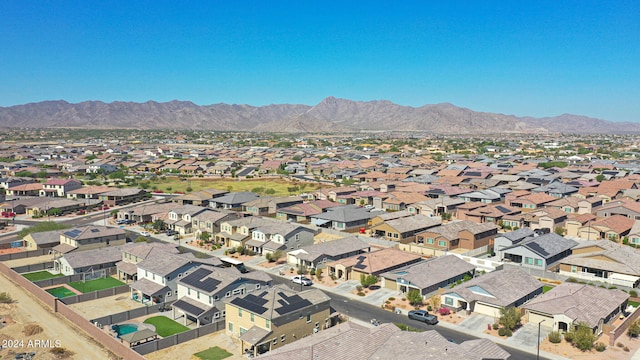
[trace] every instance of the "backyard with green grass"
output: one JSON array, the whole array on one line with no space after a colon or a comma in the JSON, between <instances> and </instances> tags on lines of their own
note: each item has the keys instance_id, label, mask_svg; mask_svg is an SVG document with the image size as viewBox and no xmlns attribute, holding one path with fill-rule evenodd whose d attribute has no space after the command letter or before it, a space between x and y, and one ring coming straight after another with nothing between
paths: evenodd
<instances>
[{"instance_id":1,"label":"backyard with green grass","mask_svg":"<svg viewBox=\"0 0 640 360\"><path fill-rule=\"evenodd\" d=\"M232 353L230 353L223 349L217 346L216 346L200 352L193 354L198 358L204 360L220 360L232 356Z\"/></svg>"},{"instance_id":2,"label":"backyard with green grass","mask_svg":"<svg viewBox=\"0 0 640 360\"><path fill-rule=\"evenodd\" d=\"M23 276L27 279L32 282L35 282L52 278L60 277L64 275L60 274L53 274L48 271L44 270L45 271L40 271L29 273L23 274Z\"/></svg>"},{"instance_id":3,"label":"backyard with green grass","mask_svg":"<svg viewBox=\"0 0 640 360\"><path fill-rule=\"evenodd\" d=\"M83 293L112 288L123 285L125 285L123 282L111 277L107 277L105 278L90 280L85 282L79 281L69 283L70 286L79 291Z\"/></svg>"},{"instance_id":4,"label":"backyard with green grass","mask_svg":"<svg viewBox=\"0 0 640 360\"><path fill-rule=\"evenodd\" d=\"M552 288L553 290L553 286L544 285L543 288L543 293L545 293L551 290Z\"/></svg>"},{"instance_id":5,"label":"backyard with green grass","mask_svg":"<svg viewBox=\"0 0 640 360\"><path fill-rule=\"evenodd\" d=\"M156 333L162 337L166 337L189 330L189 328L170 319L164 316L154 316L156 317L151 317L145 320L144 323L154 325L156 329Z\"/></svg>"}]
</instances>

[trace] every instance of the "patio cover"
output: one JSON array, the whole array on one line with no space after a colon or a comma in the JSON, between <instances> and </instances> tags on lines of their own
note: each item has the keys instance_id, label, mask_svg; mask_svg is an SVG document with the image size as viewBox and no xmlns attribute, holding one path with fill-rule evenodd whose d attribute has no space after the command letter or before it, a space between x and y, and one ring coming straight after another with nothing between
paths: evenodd
<instances>
[{"instance_id":1,"label":"patio cover","mask_svg":"<svg viewBox=\"0 0 640 360\"><path fill-rule=\"evenodd\" d=\"M241 340L253 346L255 346L263 342L264 339L273 332L256 326L253 326L246 332L240 336Z\"/></svg>"},{"instance_id":2,"label":"patio cover","mask_svg":"<svg viewBox=\"0 0 640 360\"><path fill-rule=\"evenodd\" d=\"M216 307L207 306L195 300L185 297L184 297L172 303L172 307L180 310L184 312L197 318L199 318L210 313L220 312Z\"/></svg>"},{"instance_id":3,"label":"patio cover","mask_svg":"<svg viewBox=\"0 0 640 360\"><path fill-rule=\"evenodd\" d=\"M141 292L146 295L151 296L167 293L172 290L168 286L164 286L153 282L147 279L140 279L130 285L130 287Z\"/></svg>"},{"instance_id":4,"label":"patio cover","mask_svg":"<svg viewBox=\"0 0 640 360\"><path fill-rule=\"evenodd\" d=\"M122 272L128 275L132 275L137 274L137 267L135 264L122 261L116 263L117 270Z\"/></svg>"}]
</instances>

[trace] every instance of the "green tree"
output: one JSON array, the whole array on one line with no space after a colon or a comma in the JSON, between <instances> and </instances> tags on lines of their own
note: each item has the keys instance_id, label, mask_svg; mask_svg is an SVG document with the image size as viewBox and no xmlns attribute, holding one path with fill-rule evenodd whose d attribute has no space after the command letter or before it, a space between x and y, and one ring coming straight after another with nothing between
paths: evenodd
<instances>
[{"instance_id":1,"label":"green tree","mask_svg":"<svg viewBox=\"0 0 640 360\"><path fill-rule=\"evenodd\" d=\"M61 209L57 208L52 208L47 210L47 214L51 216L60 216L62 213Z\"/></svg>"},{"instance_id":2,"label":"green tree","mask_svg":"<svg viewBox=\"0 0 640 360\"><path fill-rule=\"evenodd\" d=\"M605 176L602 174L598 174L595 179L597 180L595 181L601 182L605 180Z\"/></svg>"},{"instance_id":3,"label":"green tree","mask_svg":"<svg viewBox=\"0 0 640 360\"><path fill-rule=\"evenodd\" d=\"M563 236L565 232L564 228L560 227L562 226L557 226L556 228L555 226L554 232L558 235Z\"/></svg>"},{"instance_id":4,"label":"green tree","mask_svg":"<svg viewBox=\"0 0 640 360\"><path fill-rule=\"evenodd\" d=\"M374 275L369 275L361 274L360 278L360 282L361 284L364 288L368 288L370 286L375 284L378 280L376 276Z\"/></svg>"},{"instance_id":5,"label":"green tree","mask_svg":"<svg viewBox=\"0 0 640 360\"><path fill-rule=\"evenodd\" d=\"M518 327L521 323L521 319L522 315L518 308L512 307L507 308L503 307L500 310L500 317L498 322L504 327L512 331Z\"/></svg>"},{"instance_id":6,"label":"green tree","mask_svg":"<svg viewBox=\"0 0 640 360\"><path fill-rule=\"evenodd\" d=\"M209 242L211 238L212 234L206 231L205 231L200 234L199 238L205 242Z\"/></svg>"},{"instance_id":7,"label":"green tree","mask_svg":"<svg viewBox=\"0 0 640 360\"><path fill-rule=\"evenodd\" d=\"M422 305L423 301L423 298L419 290L415 289L413 289L408 292L406 296L411 305Z\"/></svg>"},{"instance_id":8,"label":"green tree","mask_svg":"<svg viewBox=\"0 0 640 360\"><path fill-rule=\"evenodd\" d=\"M147 242L151 241L148 238L143 236L141 236L137 237L134 241L136 243Z\"/></svg>"},{"instance_id":9,"label":"green tree","mask_svg":"<svg viewBox=\"0 0 640 360\"><path fill-rule=\"evenodd\" d=\"M125 173L122 171L117 171L110 173L107 177L110 179L114 180L117 179L124 180L125 176Z\"/></svg>"},{"instance_id":10,"label":"green tree","mask_svg":"<svg viewBox=\"0 0 640 360\"><path fill-rule=\"evenodd\" d=\"M637 320L632 323L627 332L628 336L632 337L633 338L637 338L640 334L640 325L639 320Z\"/></svg>"},{"instance_id":11,"label":"green tree","mask_svg":"<svg viewBox=\"0 0 640 360\"><path fill-rule=\"evenodd\" d=\"M573 344L579 349L583 351L587 351L592 349L597 338L592 329L585 323L581 321L578 325L574 331Z\"/></svg>"},{"instance_id":12,"label":"green tree","mask_svg":"<svg viewBox=\"0 0 640 360\"><path fill-rule=\"evenodd\" d=\"M159 219L153 222L152 227L155 231L162 231L165 227L165 223L163 220Z\"/></svg>"}]
</instances>

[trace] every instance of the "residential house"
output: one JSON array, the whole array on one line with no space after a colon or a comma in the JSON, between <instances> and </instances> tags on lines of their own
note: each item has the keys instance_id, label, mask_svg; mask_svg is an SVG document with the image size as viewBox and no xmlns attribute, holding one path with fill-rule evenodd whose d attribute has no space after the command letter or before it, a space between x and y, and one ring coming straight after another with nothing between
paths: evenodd
<instances>
[{"instance_id":1,"label":"residential house","mask_svg":"<svg viewBox=\"0 0 640 360\"><path fill-rule=\"evenodd\" d=\"M43 184L39 183L25 183L23 184L14 185L6 190L6 195L16 197L21 196L19 197L26 196L40 196L40 192L43 188Z\"/></svg>"},{"instance_id":2,"label":"residential house","mask_svg":"<svg viewBox=\"0 0 640 360\"><path fill-rule=\"evenodd\" d=\"M211 188L212 189L205 189L195 192L180 195L172 199L176 202L181 205L194 205L208 207L213 198L218 197L224 195L228 193L228 191L215 189Z\"/></svg>"},{"instance_id":3,"label":"residential house","mask_svg":"<svg viewBox=\"0 0 640 360\"><path fill-rule=\"evenodd\" d=\"M541 207L543 207L547 204L557 200L557 198L542 192L522 196L512 199L505 203L510 206L521 208L523 212L532 211Z\"/></svg>"},{"instance_id":4,"label":"residential house","mask_svg":"<svg viewBox=\"0 0 640 360\"><path fill-rule=\"evenodd\" d=\"M593 330L594 335L600 335L604 330L604 325L611 325L616 318L625 311L629 297L629 294L617 289L612 290L584 284L572 283L562 283L549 291L528 302L523 306L527 322L540 324L544 322L548 326L553 326L554 331L566 332L574 330L580 324L584 324Z\"/></svg>"},{"instance_id":5,"label":"residential house","mask_svg":"<svg viewBox=\"0 0 640 360\"><path fill-rule=\"evenodd\" d=\"M178 299L177 281L191 272L198 266L211 262L211 260L205 259L197 259L192 253L178 254L173 254L162 251L152 251L146 259L137 263L137 280L130 284L132 299L144 303L149 303L154 304L168 302Z\"/></svg>"},{"instance_id":6,"label":"residential house","mask_svg":"<svg viewBox=\"0 0 640 360\"><path fill-rule=\"evenodd\" d=\"M417 214L421 214L429 216L440 216L444 213L451 214L455 214L457 206L465 204L464 200L457 198L443 198L441 199L432 199L411 204L407 206L407 210L411 213Z\"/></svg>"},{"instance_id":7,"label":"residential house","mask_svg":"<svg viewBox=\"0 0 640 360\"><path fill-rule=\"evenodd\" d=\"M105 205L113 207L114 206L119 206L141 201L147 199L150 195L147 191L142 189L136 188L123 188L106 192L99 194L99 197Z\"/></svg>"},{"instance_id":8,"label":"residential house","mask_svg":"<svg viewBox=\"0 0 640 360\"><path fill-rule=\"evenodd\" d=\"M478 223L498 223L506 217L519 214L521 213L521 209L519 208L502 204L491 204L493 205L488 205L467 211L463 216L458 217L459 220L466 220ZM462 209L462 206L457 208Z\"/></svg>"},{"instance_id":9,"label":"residential house","mask_svg":"<svg viewBox=\"0 0 640 360\"><path fill-rule=\"evenodd\" d=\"M117 278L128 283L137 280L137 264L143 261L149 257L154 256L154 252L160 251L172 254L179 254L179 251L175 245L164 243L135 243L131 246L122 249L122 253L121 260L115 264L117 271Z\"/></svg>"},{"instance_id":10,"label":"residential house","mask_svg":"<svg viewBox=\"0 0 640 360\"><path fill-rule=\"evenodd\" d=\"M602 219L588 222L587 225L578 229L578 237L588 239L607 239L612 241L621 242L625 236L629 234L636 221L623 215L615 215Z\"/></svg>"},{"instance_id":11,"label":"residential house","mask_svg":"<svg viewBox=\"0 0 640 360\"><path fill-rule=\"evenodd\" d=\"M449 251L456 249L466 249L471 250L481 248L485 246L489 247L493 242L498 230L496 225L492 223L487 223L479 224L463 220L448 223L435 227L429 229L416 235L416 243L426 247L438 250Z\"/></svg>"},{"instance_id":12,"label":"residential house","mask_svg":"<svg viewBox=\"0 0 640 360\"><path fill-rule=\"evenodd\" d=\"M210 209L201 206L193 205L184 205L174 208L168 212L167 218L164 222L166 227L177 232L182 235L189 234L193 232L192 222L194 217Z\"/></svg>"},{"instance_id":13,"label":"residential house","mask_svg":"<svg viewBox=\"0 0 640 360\"><path fill-rule=\"evenodd\" d=\"M245 243L245 247L257 253L265 256L279 250L284 251L288 251L298 249L304 246L312 245L314 241L315 230L296 224L272 222L274 223L260 225L251 231L251 239Z\"/></svg>"},{"instance_id":14,"label":"residential house","mask_svg":"<svg viewBox=\"0 0 640 360\"><path fill-rule=\"evenodd\" d=\"M382 224L388 221L403 218L410 217L414 215L407 210L401 210L403 211L385 212L380 212L369 221L369 226L374 227ZM384 235L382 232L380 235Z\"/></svg>"},{"instance_id":15,"label":"residential house","mask_svg":"<svg viewBox=\"0 0 640 360\"><path fill-rule=\"evenodd\" d=\"M620 199L622 200L614 201L610 202L603 206L598 209L595 213L597 217L609 217L615 215L622 215L634 220L640 220L640 203L629 199Z\"/></svg>"},{"instance_id":16,"label":"residential house","mask_svg":"<svg viewBox=\"0 0 640 360\"><path fill-rule=\"evenodd\" d=\"M54 252L61 254L76 250L81 251L113 246L124 245L126 242L126 231L122 229L118 228L102 226L88 225L88 226L72 228L60 232L60 244L53 248Z\"/></svg>"},{"instance_id":17,"label":"residential house","mask_svg":"<svg viewBox=\"0 0 640 360\"><path fill-rule=\"evenodd\" d=\"M325 267L326 263L357 255L371 251L371 245L361 239L357 236L349 236L340 239L318 243L313 245L304 246L299 249L291 251L287 253L287 263L293 267L320 268Z\"/></svg>"},{"instance_id":18,"label":"residential house","mask_svg":"<svg viewBox=\"0 0 640 360\"><path fill-rule=\"evenodd\" d=\"M503 259L504 256L501 249L508 248L521 242L526 239L532 238L536 235L532 229L526 228L520 228L513 231L498 234L494 239L494 246L493 250L495 255L498 259Z\"/></svg>"},{"instance_id":19,"label":"residential house","mask_svg":"<svg viewBox=\"0 0 640 360\"><path fill-rule=\"evenodd\" d=\"M596 221L596 216L588 213L575 216L569 216L565 222L565 236L571 236L578 237L579 231L585 226L589 227L592 222ZM585 235L590 236L591 232L588 228ZM594 236L594 239L598 238Z\"/></svg>"},{"instance_id":20,"label":"residential house","mask_svg":"<svg viewBox=\"0 0 640 360\"><path fill-rule=\"evenodd\" d=\"M43 184L39 194L39 196L54 197L66 197L67 192L73 190L78 189L82 187L82 183L78 180L72 179L49 179Z\"/></svg>"},{"instance_id":21,"label":"residential house","mask_svg":"<svg viewBox=\"0 0 640 360\"><path fill-rule=\"evenodd\" d=\"M197 239L201 234L205 232L213 236L215 234L219 232L221 223L242 218L242 214L231 212L222 212L207 208L206 211L203 211L191 216L192 224L192 230Z\"/></svg>"},{"instance_id":22,"label":"residential house","mask_svg":"<svg viewBox=\"0 0 640 360\"><path fill-rule=\"evenodd\" d=\"M60 230L52 230L54 231L37 232L33 232L26 235L23 239L25 248L29 251L33 250L42 249L49 249L54 247L60 244Z\"/></svg>"},{"instance_id":23,"label":"residential house","mask_svg":"<svg viewBox=\"0 0 640 360\"><path fill-rule=\"evenodd\" d=\"M192 322L199 326L218 321L225 317L225 305L223 301L229 300L233 297L263 290L271 286L271 277L263 271L256 271L243 274L234 267L219 268L206 265L202 265L197 268L177 281L178 300L172 304L172 316L174 320L182 318L182 322L185 326Z\"/></svg>"},{"instance_id":24,"label":"residential house","mask_svg":"<svg viewBox=\"0 0 640 360\"><path fill-rule=\"evenodd\" d=\"M266 225L267 226L274 224L275 221L271 219L259 217L247 217L234 220L229 220L221 222L220 227L220 232L215 235L215 241L218 243L224 244L224 246L236 248L240 246L244 247L247 241L251 239L252 235L252 231L260 226Z\"/></svg>"},{"instance_id":25,"label":"residential house","mask_svg":"<svg viewBox=\"0 0 640 360\"><path fill-rule=\"evenodd\" d=\"M508 261L512 263L527 267L539 269L551 269L559 264L557 263L571 254L571 249L579 243L561 236L554 233L549 233L543 235L527 238L509 247L501 249L502 256L501 260Z\"/></svg>"},{"instance_id":26,"label":"residential house","mask_svg":"<svg viewBox=\"0 0 640 360\"><path fill-rule=\"evenodd\" d=\"M276 215L276 219L280 220L293 221L300 223L307 223L311 221L311 216L325 212L330 208L343 206L341 204L327 200L315 200L310 202L298 204L283 208L278 209Z\"/></svg>"},{"instance_id":27,"label":"residential house","mask_svg":"<svg viewBox=\"0 0 640 360\"><path fill-rule=\"evenodd\" d=\"M503 270L491 272L458 285L441 295L441 305L454 309L464 310L468 313L477 313L489 316L493 318L500 318L500 308L520 307L530 300L541 294L543 289L543 284L523 269L512 267Z\"/></svg>"},{"instance_id":28,"label":"residential house","mask_svg":"<svg viewBox=\"0 0 640 360\"><path fill-rule=\"evenodd\" d=\"M504 198L507 193L511 192L511 190L503 188L494 187L488 189L470 192L458 195L457 197L465 202L479 202L487 204L502 202L504 202Z\"/></svg>"},{"instance_id":29,"label":"residential house","mask_svg":"<svg viewBox=\"0 0 640 360\"><path fill-rule=\"evenodd\" d=\"M243 211L243 204L255 200L260 196L252 192L233 192L211 199L210 206L215 209L222 209L238 211Z\"/></svg>"},{"instance_id":30,"label":"residential house","mask_svg":"<svg viewBox=\"0 0 640 360\"><path fill-rule=\"evenodd\" d=\"M365 228L368 224L370 219L379 214L381 212L374 211L370 211L367 209L352 205L350 206L345 206L330 208L325 212L311 216L311 223L320 227L325 227L341 231L352 232L359 231L360 228Z\"/></svg>"},{"instance_id":31,"label":"residential house","mask_svg":"<svg viewBox=\"0 0 640 360\"><path fill-rule=\"evenodd\" d=\"M330 298L318 289L311 289L297 292L285 286L276 286L271 288L238 296L225 302L225 310L226 314L225 323L226 333L235 339L240 341L242 349L250 348L253 356L278 348L302 338L322 331L332 325L330 303Z\"/></svg>"},{"instance_id":32,"label":"residential house","mask_svg":"<svg viewBox=\"0 0 640 360\"><path fill-rule=\"evenodd\" d=\"M361 275L373 275L378 276L383 273L416 263L422 261L421 256L414 254L401 251L394 248L388 248L380 250L361 254L326 263L328 274L343 280L360 279Z\"/></svg>"},{"instance_id":33,"label":"residential house","mask_svg":"<svg viewBox=\"0 0 640 360\"><path fill-rule=\"evenodd\" d=\"M245 203L243 205L244 211L254 216L262 216L275 215L279 209L285 208L303 203L303 199L298 196L288 196L286 197L261 197Z\"/></svg>"},{"instance_id":34,"label":"residential house","mask_svg":"<svg viewBox=\"0 0 640 360\"><path fill-rule=\"evenodd\" d=\"M428 295L441 288L449 287L459 281L473 278L475 271L475 266L454 255L447 255L439 257L435 257L412 265L388 272L380 274L382 287L400 292L405 294L412 290L418 290L423 297L428 297Z\"/></svg>"},{"instance_id":35,"label":"residential house","mask_svg":"<svg viewBox=\"0 0 640 360\"><path fill-rule=\"evenodd\" d=\"M589 240L581 243L572 249L572 255L563 259L559 266L559 273L564 276L568 276L585 281L594 281L603 282L615 286L622 286L632 288L637 288L640 284L640 254L634 248L603 240Z\"/></svg>"},{"instance_id":36,"label":"residential house","mask_svg":"<svg viewBox=\"0 0 640 360\"><path fill-rule=\"evenodd\" d=\"M81 251L68 252L59 257L55 258L54 263L54 273L59 273L65 275L71 275L91 272L93 273L99 270L114 268L116 263L120 261L122 257L122 250L131 245L130 243L125 245L105 247L101 248L94 248L89 250Z\"/></svg>"},{"instance_id":37,"label":"residential house","mask_svg":"<svg viewBox=\"0 0 640 360\"><path fill-rule=\"evenodd\" d=\"M438 226L442 224L442 219L439 217L430 217L423 215L415 215L407 217L403 217L396 219L388 220L383 223L376 226L372 227L372 232L378 236L383 237L387 240L403 243L415 242L415 236L416 234L431 228Z\"/></svg>"},{"instance_id":38,"label":"residential house","mask_svg":"<svg viewBox=\"0 0 640 360\"><path fill-rule=\"evenodd\" d=\"M486 339L469 340L459 344L450 341L435 330L420 332L403 331L393 324L385 323L373 328L351 322L345 322L315 335L303 338L260 356L266 360L318 360L318 354L348 354L350 359L392 359L400 357L410 359L420 359L428 356L437 359L462 360L505 360L511 358L510 354L490 340Z\"/></svg>"}]
</instances>

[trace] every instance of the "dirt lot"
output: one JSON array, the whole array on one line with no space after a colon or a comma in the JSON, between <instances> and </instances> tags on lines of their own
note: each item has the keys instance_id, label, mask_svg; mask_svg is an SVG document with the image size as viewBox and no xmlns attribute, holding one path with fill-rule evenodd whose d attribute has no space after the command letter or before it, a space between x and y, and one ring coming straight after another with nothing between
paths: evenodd
<instances>
[{"instance_id":1,"label":"dirt lot","mask_svg":"<svg viewBox=\"0 0 640 360\"><path fill-rule=\"evenodd\" d=\"M197 359L193 354L207 349L211 347L216 346L226 350L234 355L225 359L226 360L237 360L248 359L240 355L240 344L232 341L232 339L223 332L225 331L220 331L172 347L145 355L146 358L150 360L158 360L173 359L177 360L188 359Z\"/></svg>"},{"instance_id":2,"label":"dirt lot","mask_svg":"<svg viewBox=\"0 0 640 360\"><path fill-rule=\"evenodd\" d=\"M598 360L602 359L613 360L629 360L640 347L640 339L631 339L626 335L622 335L617 342L623 346L621 347L616 346L612 347L608 347L604 352L598 352L594 350L583 352L564 341L558 344L551 344L548 339L546 339L540 343L540 350L559 355L568 358L578 360ZM607 335L601 335L596 342L602 342L608 345L609 339ZM629 351L624 350L625 345Z\"/></svg>"},{"instance_id":3,"label":"dirt lot","mask_svg":"<svg viewBox=\"0 0 640 360\"><path fill-rule=\"evenodd\" d=\"M53 256L51 255L41 255L43 256L32 257L13 260L4 261L4 264L10 267L14 267L43 263L53 261Z\"/></svg>"},{"instance_id":4,"label":"dirt lot","mask_svg":"<svg viewBox=\"0 0 640 360\"><path fill-rule=\"evenodd\" d=\"M67 358L78 359L116 359L108 351L92 339L74 327L64 319L56 315L47 309L27 292L10 281L0 273L0 291L8 292L15 301L13 304L0 304L0 316L7 322L0 330L0 338L4 345L12 345L12 348L0 350L0 358L13 358L12 354L23 352L37 352L36 359L58 359L50 352L50 348L57 342L59 346L72 351L75 355ZM22 333L26 326L32 324L39 325L42 329L41 333L29 336ZM48 339L50 343L44 343Z\"/></svg>"},{"instance_id":5,"label":"dirt lot","mask_svg":"<svg viewBox=\"0 0 640 360\"><path fill-rule=\"evenodd\" d=\"M112 296L70 305L73 310L85 318L89 320L112 314L119 313L137 308L144 307L141 303L131 300L129 293L125 293Z\"/></svg>"}]
</instances>

